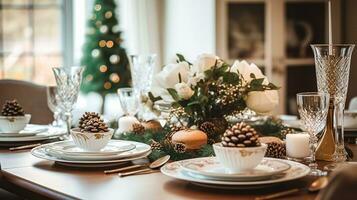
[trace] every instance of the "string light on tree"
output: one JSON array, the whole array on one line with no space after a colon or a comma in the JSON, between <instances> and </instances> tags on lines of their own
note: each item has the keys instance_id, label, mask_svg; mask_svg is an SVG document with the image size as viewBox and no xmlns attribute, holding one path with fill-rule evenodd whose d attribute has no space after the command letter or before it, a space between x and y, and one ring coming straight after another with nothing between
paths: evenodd
<instances>
[{"instance_id":1,"label":"string light on tree","mask_svg":"<svg viewBox=\"0 0 357 200\"><path fill-rule=\"evenodd\" d=\"M97 11L100 11L102 6L100 4L96 4L94 8L96 12Z\"/></svg>"},{"instance_id":2,"label":"string light on tree","mask_svg":"<svg viewBox=\"0 0 357 200\"><path fill-rule=\"evenodd\" d=\"M114 83L118 83L120 80L120 78L118 74L116 73L112 73L110 76L110 80Z\"/></svg>"},{"instance_id":3,"label":"string light on tree","mask_svg":"<svg viewBox=\"0 0 357 200\"><path fill-rule=\"evenodd\" d=\"M94 2L91 16L87 23L86 37L86 41L84 44L81 65L86 66L83 76L84 81L81 86L81 90L83 93L96 92L100 94L103 98L103 102L105 102L105 96L109 93L116 93L117 89L121 87L129 87L130 79L130 69L126 68L129 65L128 58L125 51L121 45L121 34L115 12L115 0L93 0Z\"/></svg>"},{"instance_id":4,"label":"string light on tree","mask_svg":"<svg viewBox=\"0 0 357 200\"><path fill-rule=\"evenodd\" d=\"M100 28L100 32L103 33L107 33L108 31L108 26L104 25L103 24Z\"/></svg>"},{"instance_id":5,"label":"string light on tree","mask_svg":"<svg viewBox=\"0 0 357 200\"><path fill-rule=\"evenodd\" d=\"M105 65L101 65L99 69L101 71L99 72L105 73L108 69L109 68Z\"/></svg>"},{"instance_id":6,"label":"string light on tree","mask_svg":"<svg viewBox=\"0 0 357 200\"><path fill-rule=\"evenodd\" d=\"M111 11L107 11L105 14L105 18L108 19L112 17L113 13Z\"/></svg>"},{"instance_id":7,"label":"string light on tree","mask_svg":"<svg viewBox=\"0 0 357 200\"><path fill-rule=\"evenodd\" d=\"M104 40L100 40L99 43L99 47L101 47L102 48L106 46L106 41Z\"/></svg>"},{"instance_id":8,"label":"string light on tree","mask_svg":"<svg viewBox=\"0 0 357 200\"><path fill-rule=\"evenodd\" d=\"M115 64L119 63L120 59L120 57L121 56L117 55L113 54L115 55L111 55L109 58L110 63Z\"/></svg>"},{"instance_id":9,"label":"string light on tree","mask_svg":"<svg viewBox=\"0 0 357 200\"><path fill-rule=\"evenodd\" d=\"M107 49L108 48L112 48L114 44L113 41L110 40L106 42Z\"/></svg>"},{"instance_id":10,"label":"string light on tree","mask_svg":"<svg viewBox=\"0 0 357 200\"><path fill-rule=\"evenodd\" d=\"M93 49L91 53L92 57L98 57L100 53L101 52L97 49Z\"/></svg>"}]
</instances>

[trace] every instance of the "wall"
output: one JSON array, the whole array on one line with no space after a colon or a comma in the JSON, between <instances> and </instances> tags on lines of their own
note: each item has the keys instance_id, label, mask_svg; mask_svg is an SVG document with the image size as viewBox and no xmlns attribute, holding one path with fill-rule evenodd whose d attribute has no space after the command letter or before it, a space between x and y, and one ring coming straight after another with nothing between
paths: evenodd
<instances>
[{"instance_id":1,"label":"wall","mask_svg":"<svg viewBox=\"0 0 357 200\"><path fill-rule=\"evenodd\" d=\"M345 13L343 19L342 25L344 26L344 38L343 42L345 43L349 43L356 44L357 42L357 14L356 10L357 6L357 1L355 0L345 0L344 11L346 11L341 13ZM346 106L348 106L348 101L349 103L350 98L357 96L357 49L356 46L352 55L351 67L349 84L348 97Z\"/></svg>"},{"instance_id":2,"label":"wall","mask_svg":"<svg viewBox=\"0 0 357 200\"><path fill-rule=\"evenodd\" d=\"M163 18L165 19L163 29L164 35L162 47L163 57L164 64L166 63L174 58L176 53L180 53L184 55L189 59L194 59L198 54L205 53L215 53L216 48L215 45L215 22L215 10L215 0L166 0L164 6L165 10Z\"/></svg>"}]
</instances>

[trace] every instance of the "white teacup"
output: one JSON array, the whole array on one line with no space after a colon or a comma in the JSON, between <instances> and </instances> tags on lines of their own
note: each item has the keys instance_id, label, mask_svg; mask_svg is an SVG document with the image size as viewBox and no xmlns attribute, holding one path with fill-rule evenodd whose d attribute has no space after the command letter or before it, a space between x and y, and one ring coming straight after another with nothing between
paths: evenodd
<instances>
[{"instance_id":1,"label":"white teacup","mask_svg":"<svg viewBox=\"0 0 357 200\"><path fill-rule=\"evenodd\" d=\"M214 151L218 160L224 166L232 173L236 173L244 171L248 171L254 169L262 160L265 154L267 147L267 145L262 143L261 146L255 147L247 147L243 148L235 147L223 147L221 143L215 143L217 144L213 144Z\"/></svg>"},{"instance_id":2,"label":"white teacup","mask_svg":"<svg viewBox=\"0 0 357 200\"><path fill-rule=\"evenodd\" d=\"M85 132L81 132L78 127L73 129L71 129L71 135L74 142L77 146L86 151L99 151L105 147L113 136L114 130L110 128L108 132L97 133Z\"/></svg>"},{"instance_id":3,"label":"white teacup","mask_svg":"<svg viewBox=\"0 0 357 200\"><path fill-rule=\"evenodd\" d=\"M23 130L29 122L31 118L31 116L30 114L26 114L23 116L0 116L0 132L5 133L12 133L16 134Z\"/></svg>"}]
</instances>

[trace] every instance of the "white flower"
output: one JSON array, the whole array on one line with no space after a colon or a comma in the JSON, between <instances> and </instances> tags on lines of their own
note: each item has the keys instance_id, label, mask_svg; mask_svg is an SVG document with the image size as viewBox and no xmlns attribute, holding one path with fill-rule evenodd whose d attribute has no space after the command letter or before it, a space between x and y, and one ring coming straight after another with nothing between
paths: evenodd
<instances>
[{"instance_id":1,"label":"white flower","mask_svg":"<svg viewBox=\"0 0 357 200\"><path fill-rule=\"evenodd\" d=\"M278 90L266 90L264 91L255 91L249 92L247 97L246 102L247 107L256 112L262 114L271 112L278 104L279 102Z\"/></svg>"},{"instance_id":2,"label":"white flower","mask_svg":"<svg viewBox=\"0 0 357 200\"><path fill-rule=\"evenodd\" d=\"M232 66L230 71L232 72L236 72L238 71L243 77L247 84L251 82L253 79L250 74L254 74L256 79L264 78L263 85L268 85L269 83L269 82L266 76L264 76L260 69L253 63L250 64L248 63L244 60L240 62L239 60L236 60Z\"/></svg>"},{"instance_id":3,"label":"white flower","mask_svg":"<svg viewBox=\"0 0 357 200\"><path fill-rule=\"evenodd\" d=\"M193 73L195 74L190 74L190 76L189 76L187 84L191 86L196 86L197 84L200 80L204 80L205 76L204 73Z\"/></svg>"},{"instance_id":4,"label":"white flower","mask_svg":"<svg viewBox=\"0 0 357 200\"><path fill-rule=\"evenodd\" d=\"M202 73L214 66L216 62L216 60L219 60L219 57L216 56L211 54L202 54L198 56L191 69L191 72L192 74L197 73Z\"/></svg>"},{"instance_id":5,"label":"white flower","mask_svg":"<svg viewBox=\"0 0 357 200\"><path fill-rule=\"evenodd\" d=\"M186 62L178 62L180 63L169 64L164 67L162 71L158 73L155 77L157 85L163 88L172 88L176 85L175 84L179 82L179 73L183 82L187 82L190 68L188 63Z\"/></svg>"},{"instance_id":6,"label":"white flower","mask_svg":"<svg viewBox=\"0 0 357 200\"><path fill-rule=\"evenodd\" d=\"M178 83L175 85L175 89L180 98L187 100L191 98L191 97L194 93L194 91L190 88L188 84L181 82L183 83Z\"/></svg>"}]
</instances>

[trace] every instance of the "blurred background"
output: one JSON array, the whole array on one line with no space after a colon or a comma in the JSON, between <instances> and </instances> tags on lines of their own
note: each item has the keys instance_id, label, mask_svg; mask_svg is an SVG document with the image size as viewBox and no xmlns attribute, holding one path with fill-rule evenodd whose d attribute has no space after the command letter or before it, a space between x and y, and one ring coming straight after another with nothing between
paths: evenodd
<instances>
[{"instance_id":1,"label":"blurred background","mask_svg":"<svg viewBox=\"0 0 357 200\"><path fill-rule=\"evenodd\" d=\"M173 59L176 53L180 53L191 59L202 53L212 53L232 63L236 59L244 59L255 63L264 70L273 82L280 86L280 105L276 112L280 114L296 114L296 92L316 91L316 82L314 62L310 44L317 43L327 43L327 5L325 0L133 0L114 0L116 6L112 13L104 13L107 19L117 18L118 26L108 25L113 29L108 32L120 32L117 43L125 50L127 55L157 53L155 71L160 70L161 66ZM99 39L87 35L98 33L106 34L108 31L103 24L99 24L93 13L102 11L98 3L112 7L111 1L77 0L0 0L0 79L13 79L30 81L42 85L54 85L55 82L51 67L81 65L87 53L95 58L96 51L84 44L95 41L96 46ZM332 0L333 43L357 43L357 0ZM98 111L102 100L101 95L84 92L80 97L76 107L78 111L89 110ZM105 100L104 113L111 118L121 114L116 94L104 93L109 96ZM353 52L347 106L350 99L357 95L356 81L357 77L357 53ZM110 76L111 82L103 87L108 87L121 77L121 73ZM97 23L94 31L90 22ZM106 47L111 48L109 43L102 43Z\"/></svg>"}]
</instances>

